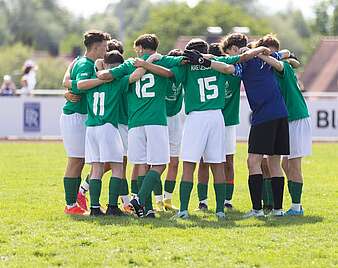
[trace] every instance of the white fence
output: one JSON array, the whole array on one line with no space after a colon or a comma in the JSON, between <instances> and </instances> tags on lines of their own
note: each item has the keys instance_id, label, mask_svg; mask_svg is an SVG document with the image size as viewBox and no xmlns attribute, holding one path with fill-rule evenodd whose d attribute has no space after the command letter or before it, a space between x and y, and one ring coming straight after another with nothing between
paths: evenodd
<instances>
[{"instance_id":1,"label":"white fence","mask_svg":"<svg viewBox=\"0 0 338 268\"><path fill-rule=\"evenodd\" d=\"M64 102L63 94L64 90L34 90L34 96L28 97L24 96L18 97L0 97L0 139L60 139L59 119ZM303 95L306 97L312 120L313 138L316 141L338 141L338 93L308 93ZM250 111L244 92L241 96L241 123L237 129L237 134L238 140L247 140L250 125L249 123Z\"/></svg>"}]
</instances>

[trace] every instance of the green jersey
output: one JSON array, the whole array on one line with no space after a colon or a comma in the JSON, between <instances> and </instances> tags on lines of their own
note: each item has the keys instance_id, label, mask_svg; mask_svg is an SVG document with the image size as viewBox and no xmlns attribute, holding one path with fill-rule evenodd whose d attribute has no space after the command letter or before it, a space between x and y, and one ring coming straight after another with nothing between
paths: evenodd
<instances>
[{"instance_id":1,"label":"green jersey","mask_svg":"<svg viewBox=\"0 0 338 268\"><path fill-rule=\"evenodd\" d=\"M166 105L165 101L166 91L170 82L170 80L164 77L147 72L146 74L138 81L130 85L127 95L128 107L128 128L130 129L136 127L147 125L167 125ZM133 59L128 59L122 64L110 70L110 72L115 79L118 79L125 75L130 74L136 70ZM163 56L160 60L154 63L167 68L171 68L181 63L182 57ZM145 59L149 58L147 54L144 58Z\"/></svg>"},{"instance_id":2,"label":"green jersey","mask_svg":"<svg viewBox=\"0 0 338 268\"><path fill-rule=\"evenodd\" d=\"M80 57L75 63L70 73L70 78L72 81L72 90L71 88L72 93L77 94L77 95L86 93L86 91L82 91L77 88L77 82L81 80L90 79L94 74L95 73L94 62L90 59L86 57ZM63 108L63 113L68 115L74 113L87 114L87 101L85 97L84 95L80 100L80 101L74 103L67 100Z\"/></svg>"},{"instance_id":3,"label":"green jersey","mask_svg":"<svg viewBox=\"0 0 338 268\"><path fill-rule=\"evenodd\" d=\"M124 91L121 98L120 102L119 111L119 124L128 125L128 104L127 95L127 91ZM125 88L128 89L128 88L129 87Z\"/></svg>"},{"instance_id":4,"label":"green jersey","mask_svg":"<svg viewBox=\"0 0 338 268\"><path fill-rule=\"evenodd\" d=\"M87 99L88 107L88 118L86 122L86 126L100 126L109 123L117 128L119 120L119 112L122 94L128 87L129 83L129 76L125 76L119 80L114 80L111 82L103 84L88 91L86 95Z\"/></svg>"},{"instance_id":5,"label":"green jersey","mask_svg":"<svg viewBox=\"0 0 338 268\"><path fill-rule=\"evenodd\" d=\"M225 104L222 112L225 124L225 126L238 125L239 123L239 116L240 96L240 92L241 78L231 75L226 75L225 90ZM214 60L230 64L235 64L240 60L240 56L228 56L224 57L218 57Z\"/></svg>"},{"instance_id":6,"label":"green jersey","mask_svg":"<svg viewBox=\"0 0 338 268\"><path fill-rule=\"evenodd\" d=\"M184 94L185 110L186 114L187 114L193 111L201 111L223 109L225 102L225 95L226 75L214 70L209 67L208 68L200 65L193 65L188 64L176 67L171 69L174 74L177 83L181 82L184 88Z\"/></svg>"},{"instance_id":7,"label":"green jersey","mask_svg":"<svg viewBox=\"0 0 338 268\"><path fill-rule=\"evenodd\" d=\"M276 70L277 77L283 97L287 107L288 113L288 121L292 121L301 119L309 117L308 109L305 101L300 89L296 75L291 65L285 61L283 61L284 68L282 72L277 72Z\"/></svg>"},{"instance_id":8,"label":"green jersey","mask_svg":"<svg viewBox=\"0 0 338 268\"><path fill-rule=\"evenodd\" d=\"M166 97L166 106L167 116L169 117L173 116L177 114L181 111L183 99L183 93L182 84L180 83L175 83L171 81L168 86Z\"/></svg>"}]
</instances>

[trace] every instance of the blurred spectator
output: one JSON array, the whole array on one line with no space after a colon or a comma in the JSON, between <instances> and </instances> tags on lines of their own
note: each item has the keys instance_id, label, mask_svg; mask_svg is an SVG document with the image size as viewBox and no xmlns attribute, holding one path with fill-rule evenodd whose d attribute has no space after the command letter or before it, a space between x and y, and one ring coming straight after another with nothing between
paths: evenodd
<instances>
[{"instance_id":1,"label":"blurred spectator","mask_svg":"<svg viewBox=\"0 0 338 268\"><path fill-rule=\"evenodd\" d=\"M10 75L5 75L3 78L3 82L0 89L0 95L3 96L14 96L16 93L16 87L13 81L12 80Z\"/></svg>"},{"instance_id":2,"label":"blurred spectator","mask_svg":"<svg viewBox=\"0 0 338 268\"><path fill-rule=\"evenodd\" d=\"M35 87L37 81L36 80L36 67L33 61L29 60L28 60L24 63L23 70L23 75L21 79L21 86L22 86L21 90L21 95L25 95L27 96L32 94L32 92Z\"/></svg>"}]
</instances>

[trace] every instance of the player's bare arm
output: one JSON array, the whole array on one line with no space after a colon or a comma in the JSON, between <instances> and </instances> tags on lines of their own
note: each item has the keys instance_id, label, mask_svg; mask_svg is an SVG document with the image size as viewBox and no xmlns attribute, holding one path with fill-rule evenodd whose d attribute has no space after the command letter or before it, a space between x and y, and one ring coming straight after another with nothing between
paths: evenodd
<instances>
[{"instance_id":1,"label":"player's bare arm","mask_svg":"<svg viewBox=\"0 0 338 268\"><path fill-rule=\"evenodd\" d=\"M141 77L145 74L147 70L141 66L136 66L136 65L134 66L138 68L130 75L129 79L129 83L132 83L137 81L141 79ZM146 62L147 62L151 63L160 59L161 59L162 55L157 53L155 53L148 58ZM141 59L137 59L135 60L139 60Z\"/></svg>"},{"instance_id":2,"label":"player's bare arm","mask_svg":"<svg viewBox=\"0 0 338 268\"><path fill-rule=\"evenodd\" d=\"M281 59L286 59L290 57L291 53L288 49L284 49L279 51L278 52L279 56L280 54Z\"/></svg>"},{"instance_id":3,"label":"player's bare arm","mask_svg":"<svg viewBox=\"0 0 338 268\"><path fill-rule=\"evenodd\" d=\"M134 65L136 67L141 67L155 74L165 77L169 78L173 77L173 73L168 69L163 67L141 59L136 59Z\"/></svg>"},{"instance_id":4,"label":"player's bare arm","mask_svg":"<svg viewBox=\"0 0 338 268\"><path fill-rule=\"evenodd\" d=\"M245 53L240 54L240 58L239 62L244 62L249 60L259 55L260 54L269 55L271 54L271 50L269 48L261 46L253 49L249 49L244 52Z\"/></svg>"},{"instance_id":5,"label":"player's bare arm","mask_svg":"<svg viewBox=\"0 0 338 268\"><path fill-rule=\"evenodd\" d=\"M284 66L282 62L278 60L273 57L262 54L258 55L258 57L264 61L275 69L279 72L282 72L284 68Z\"/></svg>"},{"instance_id":6,"label":"player's bare arm","mask_svg":"<svg viewBox=\"0 0 338 268\"><path fill-rule=\"evenodd\" d=\"M197 65L201 65L205 67L209 67L219 72L226 74L233 74L235 71L235 66L220 62L214 61L208 60L210 59L205 59L202 54L197 51L185 50L184 52L184 56L189 60L190 64Z\"/></svg>"},{"instance_id":7,"label":"player's bare arm","mask_svg":"<svg viewBox=\"0 0 338 268\"><path fill-rule=\"evenodd\" d=\"M98 71L97 74L96 74L99 79L104 80L109 80L113 79L113 77L111 73L110 74L109 70L101 70L103 71Z\"/></svg>"},{"instance_id":8,"label":"player's bare arm","mask_svg":"<svg viewBox=\"0 0 338 268\"><path fill-rule=\"evenodd\" d=\"M77 59L74 59L69 65L67 68L63 78L63 82L62 83L65 88L70 89L71 89L71 82L70 73Z\"/></svg>"},{"instance_id":9,"label":"player's bare arm","mask_svg":"<svg viewBox=\"0 0 338 268\"><path fill-rule=\"evenodd\" d=\"M113 81L111 80L113 79L107 80L103 80L96 78L94 79L89 79L81 80L77 82L77 86L79 90L88 90L101 85L107 82Z\"/></svg>"},{"instance_id":10,"label":"player's bare arm","mask_svg":"<svg viewBox=\"0 0 338 268\"><path fill-rule=\"evenodd\" d=\"M292 58L288 58L286 61L294 68L295 68L295 69L300 67L301 65L301 63L296 59Z\"/></svg>"}]
</instances>

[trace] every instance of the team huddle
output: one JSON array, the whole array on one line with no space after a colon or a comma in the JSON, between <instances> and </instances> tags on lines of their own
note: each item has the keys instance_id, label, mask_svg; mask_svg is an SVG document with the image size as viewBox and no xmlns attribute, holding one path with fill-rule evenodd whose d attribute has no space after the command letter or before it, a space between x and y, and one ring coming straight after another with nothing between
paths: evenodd
<instances>
[{"instance_id":1,"label":"team huddle","mask_svg":"<svg viewBox=\"0 0 338 268\"><path fill-rule=\"evenodd\" d=\"M123 59L123 44L102 31L89 31L84 34L85 55L72 61L65 74L63 84L68 89L65 94L66 100L60 120L61 133L68 158L64 179L66 206L64 211L68 214L99 216L123 216L131 213L141 217L155 218L155 210L152 203L152 193L154 192L157 211L178 211L174 218L189 218L188 210L195 169L198 163L198 210L208 210L208 198L209 166L213 175L216 204L216 217L226 218L225 210L233 209L232 198L234 190L234 156L236 149L236 126L239 122L240 88L243 82L250 107L252 111L247 163L249 172L248 183L252 208L244 217L281 216L287 215L295 216L304 214L301 202L303 179L301 168L301 158L311 154L311 122L306 104L300 90L294 69L300 66L298 59L287 50L280 50L278 39L271 34L249 43L246 35L239 33L228 34L218 43L209 44L201 39L191 39L183 51L175 49L164 55L157 53L159 38L153 34L143 34L134 41L136 58ZM107 209L101 208L100 199L103 173L111 171ZM172 196L175 189L179 160L183 161L183 172L179 187L179 209L172 204ZM287 179L287 183L292 202L289 210L283 212L284 172ZM91 165L90 174L81 182L81 175L85 162ZM134 165L129 186L126 174L127 161ZM167 168L164 187L160 178ZM89 190L90 206L88 209L86 195ZM118 203L119 197L123 203L121 209Z\"/></svg>"}]
</instances>

